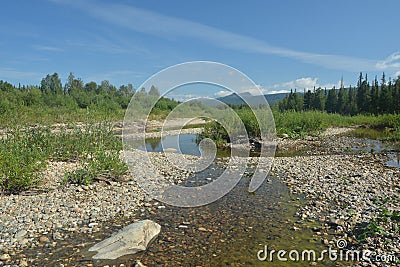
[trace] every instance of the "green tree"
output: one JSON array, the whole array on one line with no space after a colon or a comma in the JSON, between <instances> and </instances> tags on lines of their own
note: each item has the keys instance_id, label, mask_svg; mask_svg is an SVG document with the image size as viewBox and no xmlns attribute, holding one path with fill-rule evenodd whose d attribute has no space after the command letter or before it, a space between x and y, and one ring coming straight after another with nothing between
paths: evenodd
<instances>
[{"instance_id":1,"label":"green tree","mask_svg":"<svg viewBox=\"0 0 400 267\"><path fill-rule=\"evenodd\" d=\"M327 112L332 113L336 112L337 110L338 98L337 91L334 86L331 90L329 90L327 94L326 107L325 107Z\"/></svg>"},{"instance_id":2,"label":"green tree","mask_svg":"<svg viewBox=\"0 0 400 267\"><path fill-rule=\"evenodd\" d=\"M159 97L160 95L160 94L157 88L153 85L152 85L148 94L152 96L154 96Z\"/></svg>"},{"instance_id":3,"label":"green tree","mask_svg":"<svg viewBox=\"0 0 400 267\"><path fill-rule=\"evenodd\" d=\"M41 81L41 88L40 88L43 93L50 94L50 93L55 94L62 94L63 92L61 80L58 75L58 73L54 73L51 75L48 74L45 78L44 77Z\"/></svg>"},{"instance_id":4,"label":"green tree","mask_svg":"<svg viewBox=\"0 0 400 267\"><path fill-rule=\"evenodd\" d=\"M341 114L345 114L346 112L346 107L348 99L348 93L347 89L345 89L343 84L339 90L338 97L337 112Z\"/></svg>"}]
</instances>

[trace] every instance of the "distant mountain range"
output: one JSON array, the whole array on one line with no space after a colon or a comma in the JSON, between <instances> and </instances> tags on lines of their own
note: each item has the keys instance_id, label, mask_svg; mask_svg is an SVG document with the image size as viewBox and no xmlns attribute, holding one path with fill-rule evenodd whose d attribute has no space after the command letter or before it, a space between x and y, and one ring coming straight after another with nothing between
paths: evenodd
<instances>
[{"instance_id":1,"label":"distant mountain range","mask_svg":"<svg viewBox=\"0 0 400 267\"><path fill-rule=\"evenodd\" d=\"M261 103L265 100L262 99L263 96L266 99L270 106L272 106L284 98L288 93L268 94L255 96L249 93L244 93L240 94L234 93L233 94L226 96L217 98L217 101L218 100L227 104L231 104L238 105L244 104L244 99L248 102L253 104L256 103Z\"/></svg>"}]
</instances>

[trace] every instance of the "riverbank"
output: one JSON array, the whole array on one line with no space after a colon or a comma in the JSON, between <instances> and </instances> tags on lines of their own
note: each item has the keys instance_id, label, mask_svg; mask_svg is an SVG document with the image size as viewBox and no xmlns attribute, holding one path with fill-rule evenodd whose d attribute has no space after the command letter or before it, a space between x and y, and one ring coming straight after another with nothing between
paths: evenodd
<instances>
[{"instance_id":1,"label":"riverbank","mask_svg":"<svg viewBox=\"0 0 400 267\"><path fill-rule=\"evenodd\" d=\"M278 231L280 235L288 235L297 236L305 231L313 231L314 241L325 246L333 246L338 239L345 239L348 243L348 248L369 249L381 254L399 256L400 248L398 224L393 217L380 224L383 229L381 233L367 233L364 239L358 240L374 218L378 218L387 210L388 212L399 211L400 187L400 170L384 164L388 160L387 152L370 151L367 145L359 139L334 134L319 138L315 137L298 140L280 139L277 148L290 154L294 146L298 150L289 157L276 157L271 173L277 183L282 182L288 186L290 197L283 200L299 207L283 220L289 226ZM82 256L89 245L111 233L111 222L118 226L125 222L156 216L164 228L169 229L168 235L161 238L155 247L166 247L161 242L167 242L168 247L177 246L175 232L183 232L193 238L198 236L214 241L204 241L204 247L209 248L217 244L211 242L221 242L218 249L224 248L225 237L213 238L220 229L214 227L223 220L222 216L209 225L206 220L218 215L210 213L206 216L201 212L196 217L183 217L174 221L174 225L165 221L165 216L175 217L178 211L171 208L151 200L137 185L129 175L119 182L105 181L97 181L88 186L62 185L62 175L65 170L74 168L74 163L60 163L54 162L46 172L47 179L40 190L18 195L4 195L0 197L0 259L2 265L41 266L46 258L54 260L54 254L61 253L70 260L62 266L73 266L77 259L85 259L81 265L92 267L95 263L86 256ZM184 183L191 173L165 167L165 159L162 154L155 153L156 163L164 168L164 172L174 181ZM258 218L251 221L263 233L272 230L261 226L270 224L277 228L278 223ZM164 254L172 251L162 251L150 249L151 254L145 254L149 262L156 262L151 257L165 260ZM194 247L195 239L184 239L188 255L198 255L190 252ZM76 236L81 236L77 244L72 245L70 251L58 250L68 245ZM200 178L203 183L216 174L214 169L208 176ZM38 258L29 255L42 252L53 254L48 256L44 255ZM234 223L235 227L228 230L234 235L241 224ZM241 212L248 207L253 210L251 197ZM204 216L200 225L190 220ZM201 258L201 266L208 266L206 258ZM134 175L146 176L145 168ZM257 206L262 207L267 198L262 198ZM244 223L252 218L249 212L246 218L242 216ZM118 264L130 263L130 259L122 259ZM238 255L236 264L246 260ZM359 266L373 266L372 263L360 263ZM356 147L367 147L364 152L358 151ZM230 209L238 208L237 203L231 203ZM260 212L265 217L269 214L267 209ZM233 202L241 197L236 196L228 199ZM271 202L267 206L271 209L277 203ZM300 205L296 200L304 197L304 201ZM221 256L215 252L214 262ZM220 259L229 264L229 257ZM245 194L243 187L237 195ZM230 219L237 223L235 216ZM193 231L185 232L195 226ZM218 164L224 164L222 159Z\"/></svg>"}]
</instances>

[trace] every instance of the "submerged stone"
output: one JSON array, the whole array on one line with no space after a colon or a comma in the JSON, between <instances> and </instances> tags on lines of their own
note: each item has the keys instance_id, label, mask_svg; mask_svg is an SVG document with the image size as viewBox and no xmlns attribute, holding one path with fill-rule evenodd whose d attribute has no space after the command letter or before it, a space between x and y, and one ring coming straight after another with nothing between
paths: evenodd
<instances>
[{"instance_id":1,"label":"submerged stone","mask_svg":"<svg viewBox=\"0 0 400 267\"><path fill-rule=\"evenodd\" d=\"M160 225L150 220L145 220L135 223L131 224L123 228L119 231L108 238L96 244L89 249L89 251L97 251L98 253L91 258L95 259L116 259L124 255L137 253L137 252L146 250L149 243L157 237L161 229Z\"/></svg>"}]
</instances>

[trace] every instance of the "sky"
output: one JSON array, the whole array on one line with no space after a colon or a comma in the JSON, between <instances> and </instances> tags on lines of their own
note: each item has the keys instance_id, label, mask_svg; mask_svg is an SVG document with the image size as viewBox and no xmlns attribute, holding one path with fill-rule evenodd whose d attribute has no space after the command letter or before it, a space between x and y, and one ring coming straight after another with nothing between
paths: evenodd
<instances>
[{"instance_id":1,"label":"sky","mask_svg":"<svg viewBox=\"0 0 400 267\"><path fill-rule=\"evenodd\" d=\"M400 10L400 1L394 0L390 1L306 0L235 1L219 0L188 1L180 0L159 1L153 0L140 1L118 0L112 1L94 0L6 0L2 2L0 30L0 79L16 84L40 84L41 79L47 75L57 72L64 83L70 72L85 82L108 80L116 86L132 83L136 89L151 76L167 67L189 61L211 61L226 64L241 71L251 79L263 93L283 92L292 89L302 90L306 88L339 86L342 76L345 86L355 85L360 72L367 73L370 79L385 72L386 76L394 78L400 75L400 37L397 10ZM219 90L215 95L223 95L224 91Z\"/></svg>"}]
</instances>

